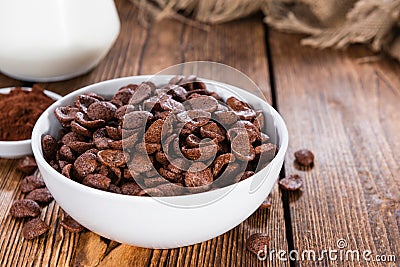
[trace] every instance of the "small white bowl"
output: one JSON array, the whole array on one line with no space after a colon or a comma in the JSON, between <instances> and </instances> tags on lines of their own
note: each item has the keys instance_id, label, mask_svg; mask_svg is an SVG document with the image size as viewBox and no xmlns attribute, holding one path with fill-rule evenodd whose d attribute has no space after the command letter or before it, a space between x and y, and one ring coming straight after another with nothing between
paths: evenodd
<instances>
[{"instance_id":1,"label":"small white bowl","mask_svg":"<svg viewBox=\"0 0 400 267\"><path fill-rule=\"evenodd\" d=\"M26 139L28 140L12 141L0 141L0 158L18 158L26 155L30 155L32 154L31 143L31 139ZM59 100L63 97L53 92L45 90L44 93L50 97L55 100ZM0 94L5 94L9 93L12 88L15 88L13 87L9 87L11 88L6 88L0 89ZM31 90L31 88L23 87L24 90Z\"/></svg>"},{"instance_id":2,"label":"small white bowl","mask_svg":"<svg viewBox=\"0 0 400 267\"><path fill-rule=\"evenodd\" d=\"M109 239L136 246L151 248L174 248L189 245L208 240L224 233L235 227L252 214L269 194L278 177L288 145L288 134L286 126L280 115L269 105L261 99L245 91L229 85L218 83L234 92L257 109L262 109L266 117L267 133L277 132L275 143L279 145L279 152L269 165L251 177L239 183L212 191L189 195L168 197L156 197L130 196L111 193L85 186L65 177L52 168L44 159L41 146L41 137L46 134L57 135L61 126L53 114L54 108L72 103L77 96L86 92L94 92L110 98L119 88L130 83L139 83L149 80L152 76L135 76L106 81L91 85L71 93L55 103L44 112L35 125L32 136L32 148L40 171L48 188L60 206L77 221L90 230ZM167 83L171 76L160 76L151 80L158 85ZM215 88L216 92L226 99L233 92L225 89Z\"/></svg>"}]
</instances>

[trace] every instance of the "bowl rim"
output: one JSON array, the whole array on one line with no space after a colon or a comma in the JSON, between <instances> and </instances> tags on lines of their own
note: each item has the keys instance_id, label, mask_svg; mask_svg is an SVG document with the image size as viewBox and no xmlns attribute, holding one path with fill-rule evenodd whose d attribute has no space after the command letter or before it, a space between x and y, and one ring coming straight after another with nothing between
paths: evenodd
<instances>
[{"instance_id":1,"label":"bowl rim","mask_svg":"<svg viewBox=\"0 0 400 267\"><path fill-rule=\"evenodd\" d=\"M28 139L13 141L8 141L0 140L0 146L5 145L9 146L18 145L29 145L29 142L30 144L32 138ZM0 88L0 94L6 94L10 92L13 88L22 88L23 90L30 91L32 90L32 87L18 86L14 86L12 87ZM44 93L55 101L54 103L63 98L64 97L54 92L48 90L44 90ZM47 109L46 110L42 112L44 113ZM39 119L36 121L37 122Z\"/></svg>"},{"instance_id":2,"label":"bowl rim","mask_svg":"<svg viewBox=\"0 0 400 267\"><path fill-rule=\"evenodd\" d=\"M199 197L203 194L207 194L219 190L230 190L239 183L251 183L253 176L243 181L224 187L209 191L186 195L153 197L149 197L126 195L105 191L90 187L69 179L54 169L44 158L40 148L42 135L45 134L40 132L38 128L39 123L36 123L32 132L31 143L33 154L38 164L48 169L53 179L57 179L68 185L76 188L79 190L84 190L88 193L101 196L107 199L116 199L132 201L155 201L155 199L181 199L190 198L194 196ZM135 76L130 76L111 79L88 85L74 91L64 96L55 102L44 111L37 121L45 120L49 113L63 101L67 98L73 98L89 90L93 87L101 86L124 81L128 84L131 79L139 79L145 81L149 80L155 76L153 75L133 75ZM278 161L278 158L285 156L288 147L289 139L287 127L281 115L269 103L257 96L247 91L232 85L227 84L222 82L214 81L223 85L227 85L236 89L245 94L250 94L258 100L264 102L268 107L275 122L279 124L283 133L280 137L282 140L278 152L270 163L262 169ZM175 75L161 75L173 77Z\"/></svg>"}]
</instances>

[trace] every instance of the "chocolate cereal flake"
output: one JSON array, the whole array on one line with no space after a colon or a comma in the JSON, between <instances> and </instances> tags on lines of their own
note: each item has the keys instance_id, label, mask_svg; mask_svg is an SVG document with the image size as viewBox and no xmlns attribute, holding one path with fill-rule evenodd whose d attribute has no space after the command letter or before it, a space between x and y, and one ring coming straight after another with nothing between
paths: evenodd
<instances>
[{"instance_id":1,"label":"chocolate cereal flake","mask_svg":"<svg viewBox=\"0 0 400 267\"><path fill-rule=\"evenodd\" d=\"M213 173L214 177L217 177L225 166L231 162L233 162L235 158L233 154L229 153L225 153L227 154L220 155L215 159L214 164Z\"/></svg>"},{"instance_id":2,"label":"chocolate cereal flake","mask_svg":"<svg viewBox=\"0 0 400 267\"><path fill-rule=\"evenodd\" d=\"M42 147L43 155L46 160L50 160L55 159L57 151L58 146L57 141L55 138L50 135L45 135L42 139Z\"/></svg>"},{"instance_id":3,"label":"chocolate cereal flake","mask_svg":"<svg viewBox=\"0 0 400 267\"><path fill-rule=\"evenodd\" d=\"M188 101L193 111L194 110L203 110L209 112L213 112L217 110L218 104L217 100L214 98L210 96L201 96L199 97L193 98Z\"/></svg>"},{"instance_id":4,"label":"chocolate cereal flake","mask_svg":"<svg viewBox=\"0 0 400 267\"><path fill-rule=\"evenodd\" d=\"M79 142L83 142L85 140L84 136L79 135L78 133L72 132L67 132L61 139L61 143L65 145L70 146L71 143L79 141Z\"/></svg>"},{"instance_id":5,"label":"chocolate cereal flake","mask_svg":"<svg viewBox=\"0 0 400 267\"><path fill-rule=\"evenodd\" d=\"M138 185L134 182L130 182L123 184L121 187L122 194L127 195L137 195L141 190L140 186Z\"/></svg>"},{"instance_id":6,"label":"chocolate cereal flake","mask_svg":"<svg viewBox=\"0 0 400 267\"><path fill-rule=\"evenodd\" d=\"M96 155L95 155L91 153L84 153L78 157L74 163L74 169L75 169L79 176L84 177L94 172L98 166L97 159Z\"/></svg>"},{"instance_id":7,"label":"chocolate cereal flake","mask_svg":"<svg viewBox=\"0 0 400 267\"><path fill-rule=\"evenodd\" d=\"M17 168L19 170L25 174L29 175L33 173L37 168L37 164L33 156L26 156L25 157L19 160Z\"/></svg>"},{"instance_id":8,"label":"chocolate cereal flake","mask_svg":"<svg viewBox=\"0 0 400 267\"><path fill-rule=\"evenodd\" d=\"M50 192L47 188L39 188L34 190L33 190L27 194L25 198L28 199L33 200L39 203L48 203L52 201L53 199L53 197Z\"/></svg>"},{"instance_id":9,"label":"chocolate cereal flake","mask_svg":"<svg viewBox=\"0 0 400 267\"><path fill-rule=\"evenodd\" d=\"M185 176L185 185L188 187L197 187L211 184L213 181L213 176L211 171L204 163L200 162L197 162L192 165L186 173Z\"/></svg>"},{"instance_id":10,"label":"chocolate cereal flake","mask_svg":"<svg viewBox=\"0 0 400 267\"><path fill-rule=\"evenodd\" d=\"M254 175L256 173L253 171L246 171L242 174L240 174L241 176L240 181L245 180Z\"/></svg>"},{"instance_id":11,"label":"chocolate cereal flake","mask_svg":"<svg viewBox=\"0 0 400 267\"><path fill-rule=\"evenodd\" d=\"M263 257L267 251L266 250L268 249L269 245L270 238L267 234L263 233L256 233L249 236L246 241L246 246L247 250L248 250L256 255Z\"/></svg>"},{"instance_id":12,"label":"chocolate cereal flake","mask_svg":"<svg viewBox=\"0 0 400 267\"><path fill-rule=\"evenodd\" d=\"M73 162L75 159L75 157L70 147L65 145L62 145L59 151L59 159L69 162ZM76 143L78 142L73 142ZM80 141L79 143L81 143Z\"/></svg>"},{"instance_id":13,"label":"chocolate cereal flake","mask_svg":"<svg viewBox=\"0 0 400 267\"><path fill-rule=\"evenodd\" d=\"M265 199L262 203L259 208L262 209L269 209L271 207L271 203L268 198L265 198Z\"/></svg>"},{"instance_id":14,"label":"chocolate cereal flake","mask_svg":"<svg viewBox=\"0 0 400 267\"><path fill-rule=\"evenodd\" d=\"M40 188L45 187L45 184L43 178L39 176L27 176L22 180L20 185L20 189L22 193L28 193L33 190L36 189Z\"/></svg>"},{"instance_id":15,"label":"chocolate cereal flake","mask_svg":"<svg viewBox=\"0 0 400 267\"><path fill-rule=\"evenodd\" d=\"M314 161L314 155L310 150L306 149L303 149L296 151L294 154L296 162L303 166L307 167L312 166L312 165Z\"/></svg>"},{"instance_id":16,"label":"chocolate cereal flake","mask_svg":"<svg viewBox=\"0 0 400 267\"><path fill-rule=\"evenodd\" d=\"M85 228L76 221L69 215L65 213L64 216L63 220L60 223L63 228L71 232L76 233L80 232L85 229Z\"/></svg>"},{"instance_id":17,"label":"chocolate cereal flake","mask_svg":"<svg viewBox=\"0 0 400 267\"><path fill-rule=\"evenodd\" d=\"M39 215L41 211L40 207L35 201L28 199L21 199L23 200L18 200L14 202L9 211L11 215L15 218L35 217Z\"/></svg>"},{"instance_id":18,"label":"chocolate cereal flake","mask_svg":"<svg viewBox=\"0 0 400 267\"><path fill-rule=\"evenodd\" d=\"M74 141L74 142L69 143L69 145L68 145L71 149L79 154L81 154L93 148L94 148L94 144L92 143L78 141ZM107 144L108 146L108 143Z\"/></svg>"},{"instance_id":19,"label":"chocolate cereal flake","mask_svg":"<svg viewBox=\"0 0 400 267\"><path fill-rule=\"evenodd\" d=\"M102 120L107 121L112 119L117 109L115 105L109 102L103 101L99 101L101 102L95 102L90 105L87 110L87 114L91 120Z\"/></svg>"},{"instance_id":20,"label":"chocolate cereal flake","mask_svg":"<svg viewBox=\"0 0 400 267\"><path fill-rule=\"evenodd\" d=\"M91 137L92 135L92 133L86 128L78 123L74 121L73 121L70 123L72 131L76 132L77 133L86 137Z\"/></svg>"},{"instance_id":21,"label":"chocolate cereal flake","mask_svg":"<svg viewBox=\"0 0 400 267\"><path fill-rule=\"evenodd\" d=\"M151 96L153 87L152 88L151 84L146 83L142 83L137 87L130 100L130 104L138 104L145 100L146 99Z\"/></svg>"},{"instance_id":22,"label":"chocolate cereal flake","mask_svg":"<svg viewBox=\"0 0 400 267\"><path fill-rule=\"evenodd\" d=\"M298 174L294 174L280 180L279 179L279 184L282 189L289 191L293 191L297 190L301 188L303 184L303 179Z\"/></svg>"},{"instance_id":23,"label":"chocolate cereal flake","mask_svg":"<svg viewBox=\"0 0 400 267\"><path fill-rule=\"evenodd\" d=\"M244 134L240 134L233 139L231 146L232 146L232 150L234 154L239 160L246 161L252 161L255 157L255 153L254 149L249 143L249 141L248 136Z\"/></svg>"},{"instance_id":24,"label":"chocolate cereal flake","mask_svg":"<svg viewBox=\"0 0 400 267\"><path fill-rule=\"evenodd\" d=\"M62 123L67 123L73 121L76 115L76 113L80 110L77 108L69 106L64 106L66 107L57 107L54 111L54 113L57 119Z\"/></svg>"},{"instance_id":25,"label":"chocolate cereal flake","mask_svg":"<svg viewBox=\"0 0 400 267\"><path fill-rule=\"evenodd\" d=\"M101 119L94 120L90 120L87 115L81 112L77 112L75 119L78 124L84 126L82 127L91 128L97 128L102 127L105 123L105 121Z\"/></svg>"},{"instance_id":26,"label":"chocolate cereal flake","mask_svg":"<svg viewBox=\"0 0 400 267\"><path fill-rule=\"evenodd\" d=\"M63 175L68 178L71 179L72 177L71 178L71 173L73 165L72 164L69 164L65 165L62 169L62 175Z\"/></svg>"},{"instance_id":27,"label":"chocolate cereal flake","mask_svg":"<svg viewBox=\"0 0 400 267\"><path fill-rule=\"evenodd\" d=\"M127 153L126 155L122 150L116 150L106 149L108 150L103 150L98 152L97 155L100 162L107 166L112 167L119 167L125 165L128 157Z\"/></svg>"},{"instance_id":28,"label":"chocolate cereal flake","mask_svg":"<svg viewBox=\"0 0 400 267\"><path fill-rule=\"evenodd\" d=\"M82 183L85 185L98 189L105 190L109 188L111 181L108 177L100 174L89 174L83 179Z\"/></svg>"},{"instance_id":29,"label":"chocolate cereal flake","mask_svg":"<svg viewBox=\"0 0 400 267\"><path fill-rule=\"evenodd\" d=\"M135 129L140 128L145 126L146 122L152 118L153 116L153 114L147 111L132 111L134 112L127 113L124 117L124 127L128 129Z\"/></svg>"},{"instance_id":30,"label":"chocolate cereal flake","mask_svg":"<svg viewBox=\"0 0 400 267\"><path fill-rule=\"evenodd\" d=\"M255 118L256 114L254 110L250 108L250 106L246 103L234 97L231 97L226 100L227 105L231 107L233 109L236 114L236 115L240 117L240 119L247 120L251 120Z\"/></svg>"},{"instance_id":31,"label":"chocolate cereal flake","mask_svg":"<svg viewBox=\"0 0 400 267\"><path fill-rule=\"evenodd\" d=\"M25 239L30 240L36 238L45 233L50 229L48 225L43 221L39 218L34 218L26 223L23 228L23 235Z\"/></svg>"},{"instance_id":32,"label":"chocolate cereal flake","mask_svg":"<svg viewBox=\"0 0 400 267\"><path fill-rule=\"evenodd\" d=\"M89 106L95 102L99 102L100 100L93 96L91 96L87 94L83 94L83 95L78 96L74 104L80 111L86 113Z\"/></svg>"},{"instance_id":33,"label":"chocolate cereal flake","mask_svg":"<svg viewBox=\"0 0 400 267\"><path fill-rule=\"evenodd\" d=\"M146 131L145 136L145 142L154 143L160 143L161 141L162 127L163 129L164 120L160 119L159 119L154 122L154 123L150 125L149 129Z\"/></svg>"}]
</instances>

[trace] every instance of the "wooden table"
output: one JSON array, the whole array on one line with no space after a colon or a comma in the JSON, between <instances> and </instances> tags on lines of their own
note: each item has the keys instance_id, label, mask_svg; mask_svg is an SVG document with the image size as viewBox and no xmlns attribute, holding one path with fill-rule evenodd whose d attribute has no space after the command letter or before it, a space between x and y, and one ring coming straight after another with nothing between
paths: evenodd
<instances>
[{"instance_id":1,"label":"wooden table","mask_svg":"<svg viewBox=\"0 0 400 267\"><path fill-rule=\"evenodd\" d=\"M60 227L58 217L62 213L55 202L43 210L42 217L51 227L50 234L32 241L25 241L21 234L23 223L7 215L12 202L23 197L18 189L23 174L16 171L16 160L0 159L0 266L212 266L256 266L260 265L285 266L399 266L400 262L400 133L400 65L387 59L361 65L358 60L372 55L363 47L353 47L346 52L327 50L320 51L299 45L300 37L279 33L266 27L260 15L212 27L207 31L169 20L155 22L148 27L141 26L136 8L128 2L117 1L122 26L120 36L107 57L90 73L68 81L40 84L45 88L64 95L86 85L113 78L141 74L153 74L173 64L196 60L209 60L227 64L245 73L259 85L268 99L283 116L289 129L290 143L282 175L296 173L304 176L305 184L301 191L293 193L281 192L276 185L270 196L272 206L270 210L259 210L234 229L209 241L183 248L166 250L154 250L122 245L89 232L71 234ZM271 249L289 251L295 249L299 251L337 249L337 240L344 239L348 249L360 251L370 250L373 255L395 255L398 261L384 264L379 262L328 261L326 256L323 261L280 261L277 256L262 263L245 249L245 238L255 232L267 232L271 238ZM316 153L315 167L308 171L296 170L293 163L293 152L301 148L308 148ZM0 87L31 84L0 76Z\"/></svg>"}]
</instances>

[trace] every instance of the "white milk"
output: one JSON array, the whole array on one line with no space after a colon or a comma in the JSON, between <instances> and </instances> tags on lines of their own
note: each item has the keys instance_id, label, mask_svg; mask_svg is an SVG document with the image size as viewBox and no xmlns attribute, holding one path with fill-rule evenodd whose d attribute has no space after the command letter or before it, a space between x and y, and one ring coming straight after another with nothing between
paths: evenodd
<instances>
[{"instance_id":1,"label":"white milk","mask_svg":"<svg viewBox=\"0 0 400 267\"><path fill-rule=\"evenodd\" d=\"M7 75L23 80L36 81L52 81L65 79L80 75L88 71L98 64L108 52L118 35L120 28L120 22L113 0L0 0L0 71Z\"/></svg>"}]
</instances>

